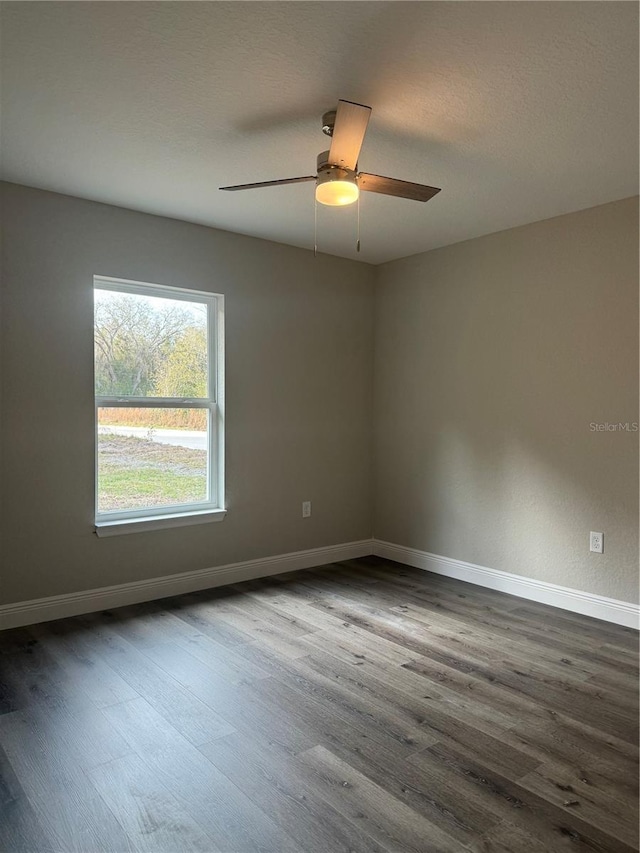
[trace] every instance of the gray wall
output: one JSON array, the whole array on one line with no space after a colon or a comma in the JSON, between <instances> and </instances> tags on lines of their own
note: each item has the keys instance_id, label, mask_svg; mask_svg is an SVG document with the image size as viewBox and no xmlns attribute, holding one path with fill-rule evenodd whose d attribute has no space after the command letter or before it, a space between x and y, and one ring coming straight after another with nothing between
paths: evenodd
<instances>
[{"instance_id":1,"label":"gray wall","mask_svg":"<svg viewBox=\"0 0 640 853\"><path fill-rule=\"evenodd\" d=\"M590 423L638 421L638 200L627 200L484 237L374 268L238 235L4 183L4 233L2 337L2 530L0 603L69 592L371 537L375 491L375 535L380 539L628 601L638 599L638 433L590 431ZM227 299L227 517L224 522L100 539L93 532L93 476L92 277L94 273L225 293ZM605 531L605 555L588 554L588 531ZM301 519L301 500L313 500L312 519ZM376 316L375 360L373 348L374 283Z\"/></svg>"},{"instance_id":2,"label":"gray wall","mask_svg":"<svg viewBox=\"0 0 640 853\"><path fill-rule=\"evenodd\" d=\"M621 600L638 601L638 432L591 432L590 423L638 422L638 199L628 199L432 251L379 267L376 300L375 413L376 538ZM589 530L605 531L605 554L588 552Z\"/></svg>"},{"instance_id":3,"label":"gray wall","mask_svg":"<svg viewBox=\"0 0 640 853\"><path fill-rule=\"evenodd\" d=\"M9 184L3 184L4 235L2 337L3 456L1 521L3 533L0 601L4 603L102 586L371 537L371 433L373 293L373 267L237 235ZM226 294L227 517L224 522L100 539L93 533L94 450L92 276L96 274L181 286ZM313 501L313 517L301 519L301 501Z\"/></svg>"}]
</instances>

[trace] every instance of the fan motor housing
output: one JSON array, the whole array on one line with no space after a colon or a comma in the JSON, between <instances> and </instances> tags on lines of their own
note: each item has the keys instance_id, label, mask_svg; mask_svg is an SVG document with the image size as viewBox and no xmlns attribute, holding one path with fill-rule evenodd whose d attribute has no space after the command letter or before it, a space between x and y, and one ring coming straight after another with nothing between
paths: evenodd
<instances>
[{"instance_id":1,"label":"fan motor housing","mask_svg":"<svg viewBox=\"0 0 640 853\"><path fill-rule=\"evenodd\" d=\"M329 150L320 153L317 157L317 180L319 184L329 180L343 180L355 182L356 176L355 170L350 170L343 167L328 163L329 154Z\"/></svg>"}]
</instances>

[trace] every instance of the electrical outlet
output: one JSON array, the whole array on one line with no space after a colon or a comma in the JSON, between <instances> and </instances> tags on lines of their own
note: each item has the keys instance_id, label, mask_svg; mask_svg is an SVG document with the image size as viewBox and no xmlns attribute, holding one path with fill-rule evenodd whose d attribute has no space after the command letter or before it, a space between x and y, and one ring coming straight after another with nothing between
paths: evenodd
<instances>
[{"instance_id":1,"label":"electrical outlet","mask_svg":"<svg viewBox=\"0 0 640 853\"><path fill-rule=\"evenodd\" d=\"M303 501L302 504L302 517L307 518L311 516L311 501Z\"/></svg>"},{"instance_id":2,"label":"electrical outlet","mask_svg":"<svg viewBox=\"0 0 640 853\"><path fill-rule=\"evenodd\" d=\"M597 553L603 553L604 547L604 534L601 532L596 532L590 531L590 551Z\"/></svg>"}]
</instances>

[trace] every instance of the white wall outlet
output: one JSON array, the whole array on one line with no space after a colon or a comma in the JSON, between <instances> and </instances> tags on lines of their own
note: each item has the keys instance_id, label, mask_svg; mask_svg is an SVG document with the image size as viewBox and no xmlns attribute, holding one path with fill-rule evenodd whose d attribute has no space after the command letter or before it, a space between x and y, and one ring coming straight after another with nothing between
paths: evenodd
<instances>
[{"instance_id":1,"label":"white wall outlet","mask_svg":"<svg viewBox=\"0 0 640 853\"><path fill-rule=\"evenodd\" d=\"M307 518L311 516L311 501L303 501L302 504L302 517Z\"/></svg>"},{"instance_id":2,"label":"white wall outlet","mask_svg":"<svg viewBox=\"0 0 640 853\"><path fill-rule=\"evenodd\" d=\"M596 532L590 531L590 551L597 553L603 553L604 547L604 534L601 532Z\"/></svg>"}]
</instances>

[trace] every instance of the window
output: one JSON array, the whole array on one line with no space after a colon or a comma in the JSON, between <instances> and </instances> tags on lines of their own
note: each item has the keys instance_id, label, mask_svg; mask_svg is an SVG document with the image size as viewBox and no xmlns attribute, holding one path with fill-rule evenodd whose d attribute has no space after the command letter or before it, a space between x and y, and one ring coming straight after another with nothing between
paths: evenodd
<instances>
[{"instance_id":1,"label":"window","mask_svg":"<svg viewBox=\"0 0 640 853\"><path fill-rule=\"evenodd\" d=\"M94 278L95 397L96 415L96 531L101 535L198 521L219 520L224 516L223 459L223 296L188 290L100 277Z\"/></svg>"}]
</instances>

